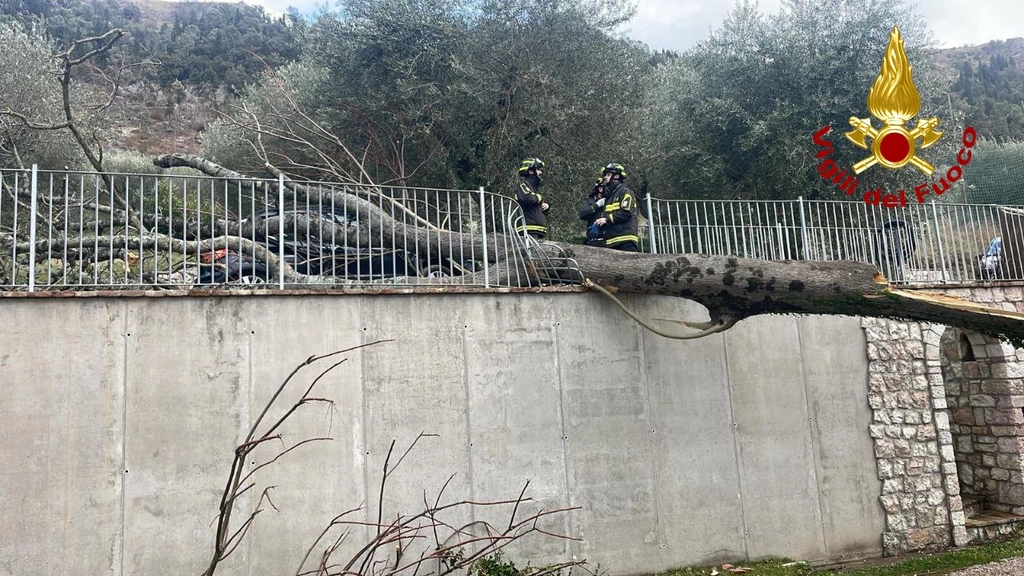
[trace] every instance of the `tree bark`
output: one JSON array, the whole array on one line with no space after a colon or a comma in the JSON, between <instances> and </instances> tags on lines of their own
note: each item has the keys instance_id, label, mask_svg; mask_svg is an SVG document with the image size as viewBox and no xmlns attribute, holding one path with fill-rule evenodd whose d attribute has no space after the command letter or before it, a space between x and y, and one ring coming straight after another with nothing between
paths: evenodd
<instances>
[{"instance_id":1,"label":"tree bark","mask_svg":"<svg viewBox=\"0 0 1024 576\"><path fill-rule=\"evenodd\" d=\"M502 285L536 286L554 273L564 276L571 261L579 268L575 282L589 281L622 293L666 295L697 301L708 309L713 326L729 326L742 319L764 314L816 314L890 318L949 325L980 332L1024 347L1024 314L1001 310L938 293L895 288L887 282L874 265L851 261L774 261L691 254L657 255L625 252L558 242L543 242L524 259L525 245L521 239L501 234L492 234L486 244L491 280ZM481 254L485 245L479 236L445 231L429 231L397 221L368 201L347 193L332 193L331 201L359 213L364 222L380 222L387 237L403 238L406 243L437 254L472 248ZM243 180L244 176L197 157L170 154L155 161L158 165L190 166L212 176ZM466 276L447 280L453 283L482 283L482 271ZM373 240L371 235L356 232L353 241ZM294 226L304 217L289 217L288 226ZM401 281L416 284L418 279L408 278ZM303 194L297 186L290 194ZM313 283L323 283L323 279L309 279Z\"/></svg>"},{"instance_id":2,"label":"tree bark","mask_svg":"<svg viewBox=\"0 0 1024 576\"><path fill-rule=\"evenodd\" d=\"M325 190L286 180L285 202L301 206L330 207L337 214L345 214L351 222L344 226L322 221L318 223L308 222L311 217L285 211L286 219L294 221L287 225L297 223L325 230L332 228L338 240L347 236L351 246L368 246L379 242L379 238L402 237L403 247L438 254L462 252L487 255L487 262L495 263L502 254L507 254L513 244L507 236L500 233L490 233L486 247L481 236L442 230L412 214L412 220L397 212L398 219L374 202L358 196L357 192L368 187L346 186L341 188L352 192ZM163 168L188 167L214 177L227 179L232 182L252 182L253 178L229 169L195 155L178 153L159 156L153 160L154 164ZM262 191L267 182L257 180L257 188ZM388 198L385 202L397 204L399 210L406 210L398 203Z\"/></svg>"},{"instance_id":3,"label":"tree bark","mask_svg":"<svg viewBox=\"0 0 1024 576\"><path fill-rule=\"evenodd\" d=\"M600 248L561 244L561 248L577 262L584 276L601 285L614 287L625 293L669 295L694 300L707 308L713 322L723 324L762 314L815 314L891 318L955 326L1010 341L1016 346L1024 346L1024 314L999 309L934 292L896 288L890 285L873 265L851 261L773 261L689 254L656 255L619 252Z\"/></svg>"}]
</instances>

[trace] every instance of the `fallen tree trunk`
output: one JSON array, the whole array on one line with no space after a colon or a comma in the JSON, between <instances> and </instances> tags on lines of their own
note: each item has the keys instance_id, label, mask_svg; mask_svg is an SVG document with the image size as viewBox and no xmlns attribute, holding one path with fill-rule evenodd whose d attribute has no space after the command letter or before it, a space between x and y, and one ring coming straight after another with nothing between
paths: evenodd
<instances>
[{"instance_id":1,"label":"fallen tree trunk","mask_svg":"<svg viewBox=\"0 0 1024 576\"><path fill-rule=\"evenodd\" d=\"M489 234L486 244L480 236L440 229L421 218L394 199L372 191L373 186L350 185L341 188L352 192L325 190L286 179L285 203L303 206L330 207L336 213L344 213L350 221L346 226L333 226L337 239L347 236L353 245L368 246L382 237L401 237L404 246L440 254L462 251L485 255L488 262L495 263L516 244L501 232ZM221 166L213 162L191 154L166 154L154 158L153 164L162 168L187 167L211 176L234 182L254 182L253 178ZM226 233L244 235L236 225L229 224ZM286 211L285 216L301 222L308 218ZM381 198L380 205L359 196L359 193ZM383 205L396 208L398 214L384 210ZM264 191L265 182L257 181L257 189Z\"/></svg>"},{"instance_id":2,"label":"fallen tree trunk","mask_svg":"<svg viewBox=\"0 0 1024 576\"><path fill-rule=\"evenodd\" d=\"M749 317L764 314L817 314L891 318L950 325L980 332L1024 346L1024 314L1006 311L936 293L898 289L889 284L874 265L850 261L770 261L732 257L679 254L656 255L624 252L557 242L545 242L533 249L528 260L522 258L524 243L507 235L495 234L487 242L488 263L513 262L512 266L494 267L492 280L504 285L529 286L542 283L551 262L575 262L579 270L578 283L589 282L621 293L667 295L696 301L708 309L711 321L704 327L714 332ZM368 220L382 223L389 235L438 254L456 247L483 250L483 240L476 235L417 228L390 217L370 202L350 194L334 193L332 201L342 203ZM188 166L213 176L240 178L244 176L197 157L177 155L172 165ZM483 272L449 280L458 283L481 281ZM157 160L158 165L169 164L167 155ZM416 279L402 279L414 284Z\"/></svg>"},{"instance_id":3,"label":"fallen tree trunk","mask_svg":"<svg viewBox=\"0 0 1024 576\"><path fill-rule=\"evenodd\" d=\"M561 248L577 262L583 274L597 284L614 287L624 293L669 295L693 300L707 307L713 323L726 324L761 314L817 314L891 318L949 325L980 332L1024 347L1024 314L1002 310L938 293L894 288L872 265L853 261L772 261L689 254L654 255L625 253L597 248L562 244Z\"/></svg>"}]
</instances>

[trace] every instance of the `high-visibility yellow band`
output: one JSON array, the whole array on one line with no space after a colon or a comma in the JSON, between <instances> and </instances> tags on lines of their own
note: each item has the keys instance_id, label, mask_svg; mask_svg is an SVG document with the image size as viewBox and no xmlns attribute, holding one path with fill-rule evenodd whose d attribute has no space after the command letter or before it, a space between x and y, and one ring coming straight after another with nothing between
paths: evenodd
<instances>
[{"instance_id":1,"label":"high-visibility yellow band","mask_svg":"<svg viewBox=\"0 0 1024 576\"><path fill-rule=\"evenodd\" d=\"M546 233L547 229L545 226L535 225L526 225L524 226L520 226L516 228L517 232L531 231L538 232L542 232Z\"/></svg>"},{"instance_id":2,"label":"high-visibility yellow band","mask_svg":"<svg viewBox=\"0 0 1024 576\"><path fill-rule=\"evenodd\" d=\"M606 212L610 212L615 211L620 209L620 204L619 202L615 202L613 203L608 204L604 207Z\"/></svg>"},{"instance_id":3,"label":"high-visibility yellow band","mask_svg":"<svg viewBox=\"0 0 1024 576\"><path fill-rule=\"evenodd\" d=\"M624 235L611 238L606 240L606 245L613 245L617 244L631 241L635 242L639 244L639 240L638 236L634 235Z\"/></svg>"}]
</instances>

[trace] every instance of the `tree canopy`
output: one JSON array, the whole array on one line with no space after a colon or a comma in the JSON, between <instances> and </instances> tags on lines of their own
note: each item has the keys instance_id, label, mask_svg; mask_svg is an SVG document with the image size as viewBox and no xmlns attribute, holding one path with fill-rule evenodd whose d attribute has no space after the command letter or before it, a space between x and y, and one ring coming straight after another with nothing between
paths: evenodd
<instances>
[{"instance_id":1,"label":"tree canopy","mask_svg":"<svg viewBox=\"0 0 1024 576\"><path fill-rule=\"evenodd\" d=\"M812 199L842 196L843 192L821 179L815 168L817 150L810 136L826 125L832 125L832 142L842 141L849 116L867 117L866 98L878 72L892 26L900 25L916 85L922 97L921 117L935 116L946 89L928 52L932 45L930 34L911 6L900 2L873 2L866 0L829 0L822 2L787 0L776 15L764 15L751 2L740 2L711 36L678 59L659 70L656 87L650 94L644 142L649 148L643 156L650 159L651 187L680 192L691 198L789 199L799 195ZM903 174L872 174L878 181L897 186L920 180L920 174L902 170ZM835 162L848 167L865 155L854 146L837 146ZM959 136L951 132L946 141L958 140Z\"/></svg>"},{"instance_id":2,"label":"tree canopy","mask_svg":"<svg viewBox=\"0 0 1024 576\"><path fill-rule=\"evenodd\" d=\"M214 124L208 131L206 154L227 164L250 170L265 160L238 143L238 128L259 115L265 128L272 128L275 114L267 114L285 86L298 105L331 133L342 135L354 154L338 166L326 166L296 150L286 138L263 141L280 169L314 178L353 172L355 163L365 163L370 177L379 183L406 183L424 186L503 189L511 186L520 157L540 156L554 168L545 190L565 231L575 227L575 205L580 194L588 191L600 167L612 160L629 164L636 158L639 114L654 66L648 49L615 34L615 27L632 14L627 4L619 0L561 2L506 0L443 2L428 0L357 0L340 3L340 11L321 15L309 31L307 47L300 62L286 67L245 91L233 119Z\"/></svg>"},{"instance_id":3,"label":"tree canopy","mask_svg":"<svg viewBox=\"0 0 1024 576\"><path fill-rule=\"evenodd\" d=\"M3 95L0 99L0 111L12 109L39 124L54 124L63 120L61 89L55 79L58 72L58 64L52 57L53 48L41 33L13 25L3 32L3 40L0 44L0 85ZM71 134L64 131L50 130L42 131L29 129L21 119L0 114L0 166L19 166L35 163L44 169L83 168L85 158ZM85 96L77 86L71 95L75 103L82 103Z\"/></svg>"},{"instance_id":4,"label":"tree canopy","mask_svg":"<svg viewBox=\"0 0 1024 576\"><path fill-rule=\"evenodd\" d=\"M239 101L250 113L284 85L332 133L343 134L379 182L402 182L431 186L510 188L518 158L535 155L549 161L550 192L558 236L575 227L575 203L592 185L596 169L613 160L632 168L634 188L668 198L835 198L844 193L818 176L812 133L831 124L831 140L841 140L851 116L868 117L866 101L894 25L901 25L922 103L920 117L943 116L948 135L929 151L930 156L947 162L960 141L955 120L944 113L951 77L941 75L927 28L907 3L860 0L786 1L778 14L766 15L750 2L740 2L711 36L684 54L657 53L618 34L616 26L630 17L629 6L616 0L594 0L585 4L526 0L466 0L454 4L417 0L348 0L313 23L301 61L257 83ZM211 126L206 155L251 170L265 160L239 143L241 121L237 118ZM916 171L873 171L873 186L913 188L922 178ZM278 155L296 162L280 168L316 178L318 161L289 152ZM864 155L854 146L837 146L836 162L848 167ZM287 141L263 141L271 155Z\"/></svg>"},{"instance_id":5,"label":"tree canopy","mask_svg":"<svg viewBox=\"0 0 1024 576\"><path fill-rule=\"evenodd\" d=\"M77 39L100 35L115 26L130 32L117 53L98 55L95 64L102 69L109 65L111 57L120 56L132 61L152 60L159 64L139 70L142 77L162 88L169 88L176 82L186 82L199 92L211 92L222 86L230 90L240 89L266 67L277 67L297 58L302 45L299 41L304 22L293 15L269 16L261 6L223 2L140 3L129 0L5 0L0 17L11 17L25 24L34 23L57 46L65 46Z\"/></svg>"},{"instance_id":6,"label":"tree canopy","mask_svg":"<svg viewBox=\"0 0 1024 576\"><path fill-rule=\"evenodd\" d=\"M926 25L907 1L787 0L777 14L764 14L752 2L740 2L708 37L686 52L654 51L620 33L634 12L628 0L550 1L546 0L343 0L313 16L269 16L260 8L239 4L181 3L160 14L128 0L13 0L3 6L5 16L39 22L57 53L74 36L94 34L106 24L123 25L128 32L120 53L103 54L96 60L152 58L159 64L144 68L153 88L224 88L237 94L228 117L205 127L203 155L248 172L260 169L267 160L296 177L359 180L436 187L511 189L519 159L538 155L549 163L544 193L551 201L554 236L566 239L581 232L575 213L579 199L590 190L599 167L617 161L631 169L631 188L665 198L837 198L844 194L818 175L812 133L831 124L836 163L847 167L862 158L862 151L843 142L849 116L867 117L866 95L877 74L891 27L900 24L922 102L921 117L939 116L947 135L927 152L939 169L953 157L962 127L975 124L980 135L1001 141L1024 137L1016 102L1024 87L1010 44L987 48L988 59L971 59L961 51L936 52ZM911 188L923 179L915 170L870 172L872 187ZM25 94L4 94L12 109L32 108Z\"/></svg>"}]
</instances>

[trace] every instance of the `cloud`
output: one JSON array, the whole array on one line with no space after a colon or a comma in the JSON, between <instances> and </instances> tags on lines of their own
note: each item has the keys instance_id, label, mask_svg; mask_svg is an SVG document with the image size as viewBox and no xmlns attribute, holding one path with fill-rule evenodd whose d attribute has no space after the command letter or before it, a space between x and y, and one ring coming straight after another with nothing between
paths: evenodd
<instances>
[{"instance_id":1,"label":"cloud","mask_svg":"<svg viewBox=\"0 0 1024 576\"><path fill-rule=\"evenodd\" d=\"M1024 20L1024 3L1019 0L973 0L968 10L960 0L921 0L916 3L918 14L925 19L941 46L950 47L981 44L990 41L1024 36L1024 30L1019 23ZM623 32L630 37L644 42L654 49L686 50L707 37L712 29L718 28L725 17L736 5L736 0L638 0L636 17L624 26ZM783 0L763 0L758 3L759 11L769 14L778 12Z\"/></svg>"},{"instance_id":2,"label":"cloud","mask_svg":"<svg viewBox=\"0 0 1024 576\"><path fill-rule=\"evenodd\" d=\"M623 29L627 36L644 42L654 49L686 50L708 36L711 30L719 27L727 14L732 10L735 4L734 0L719 1L697 0L639 0L637 6L637 14ZM758 3L758 9L765 13L775 13L781 4L781 0L765 0Z\"/></svg>"},{"instance_id":3,"label":"cloud","mask_svg":"<svg viewBox=\"0 0 1024 576\"><path fill-rule=\"evenodd\" d=\"M951 0L922 0L918 5L918 12L924 18L942 46L951 47L982 44L992 40L1002 40L1024 36L1024 28L1020 24L1024 17L1024 4L1016 0L974 0L968 10L962 2Z\"/></svg>"}]
</instances>

